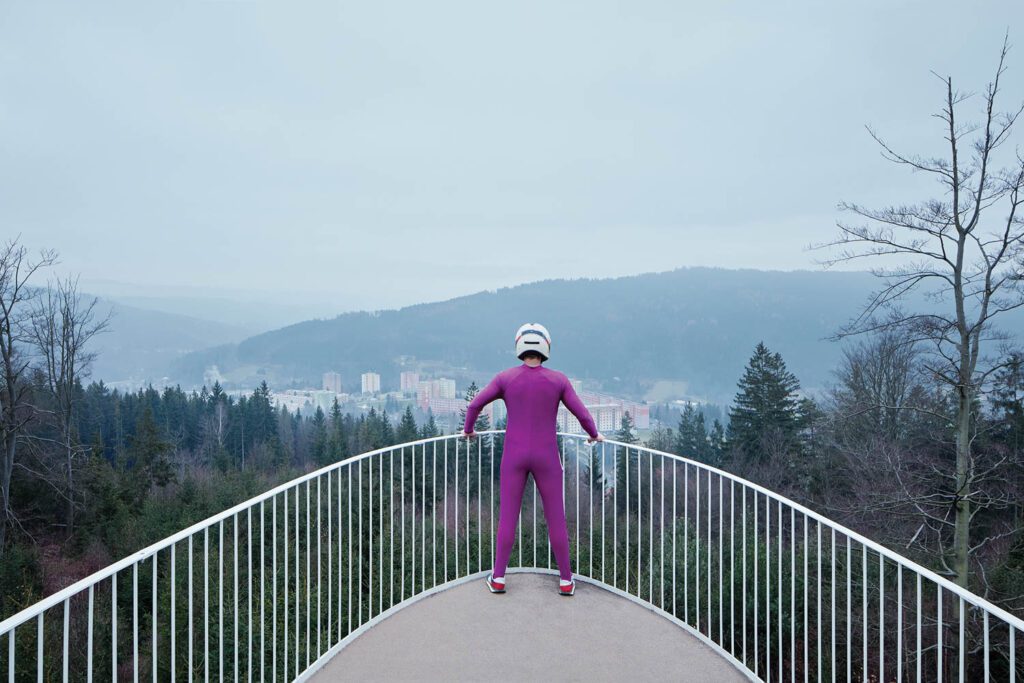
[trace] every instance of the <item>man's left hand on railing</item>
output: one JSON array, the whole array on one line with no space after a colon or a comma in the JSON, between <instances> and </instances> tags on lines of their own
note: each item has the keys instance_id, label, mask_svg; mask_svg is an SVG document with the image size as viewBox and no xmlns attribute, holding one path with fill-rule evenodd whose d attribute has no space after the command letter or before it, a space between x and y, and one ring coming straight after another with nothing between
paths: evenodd
<instances>
[{"instance_id":1,"label":"man's left hand on railing","mask_svg":"<svg viewBox=\"0 0 1024 683\"><path fill-rule=\"evenodd\" d=\"M461 438L469 440L475 439L478 435L474 432L476 431L466 432L465 431L461 434Z\"/></svg>"}]
</instances>

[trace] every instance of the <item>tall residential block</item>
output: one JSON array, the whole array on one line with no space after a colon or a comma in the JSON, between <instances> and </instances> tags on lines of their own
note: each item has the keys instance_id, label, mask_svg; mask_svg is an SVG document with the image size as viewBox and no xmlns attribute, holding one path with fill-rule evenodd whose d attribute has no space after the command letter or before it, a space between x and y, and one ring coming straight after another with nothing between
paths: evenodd
<instances>
[{"instance_id":1,"label":"tall residential block","mask_svg":"<svg viewBox=\"0 0 1024 683\"><path fill-rule=\"evenodd\" d=\"M430 380L422 380L418 381L415 388L418 400L425 401L435 398L452 399L456 399L456 387L455 380L447 378L441 378Z\"/></svg>"},{"instance_id":2,"label":"tall residential block","mask_svg":"<svg viewBox=\"0 0 1024 683\"><path fill-rule=\"evenodd\" d=\"M323 390L335 393L335 394L342 393L342 389L341 374L331 371L323 374Z\"/></svg>"},{"instance_id":3,"label":"tall residential block","mask_svg":"<svg viewBox=\"0 0 1024 683\"><path fill-rule=\"evenodd\" d=\"M454 379L441 378L437 380L438 386L438 393L439 397L447 399L454 399L456 396L456 384Z\"/></svg>"},{"instance_id":4,"label":"tall residential block","mask_svg":"<svg viewBox=\"0 0 1024 683\"><path fill-rule=\"evenodd\" d=\"M419 373L411 371L405 371L400 373L400 391L405 392L415 392L417 389L419 381Z\"/></svg>"},{"instance_id":5,"label":"tall residential block","mask_svg":"<svg viewBox=\"0 0 1024 683\"><path fill-rule=\"evenodd\" d=\"M361 389L363 394L372 393L376 393L380 392L380 374L373 372L369 372L361 374Z\"/></svg>"}]
</instances>

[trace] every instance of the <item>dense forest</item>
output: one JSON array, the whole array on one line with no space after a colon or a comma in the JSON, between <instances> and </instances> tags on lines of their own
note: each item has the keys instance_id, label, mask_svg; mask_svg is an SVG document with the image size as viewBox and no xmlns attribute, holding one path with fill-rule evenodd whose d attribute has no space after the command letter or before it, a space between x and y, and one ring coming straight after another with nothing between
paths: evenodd
<instances>
[{"instance_id":1,"label":"dense forest","mask_svg":"<svg viewBox=\"0 0 1024 683\"><path fill-rule=\"evenodd\" d=\"M832 390L815 401L801 394L799 379L788 369L780 354L758 343L740 379L725 429L716 421L709 427L700 412L691 407L685 409L675 430L664 426L654 431L647 444L720 467L790 497L958 582L1014 613L1024 612L1024 357L1012 353L995 374L988 401L977 403L971 430L975 462L969 575L961 578L955 569L951 515L960 497L954 470L956 438L954 400L938 385L926 381L922 368L925 358L917 344L891 331L846 347Z\"/></svg>"},{"instance_id":2,"label":"dense forest","mask_svg":"<svg viewBox=\"0 0 1024 683\"><path fill-rule=\"evenodd\" d=\"M365 415L317 412L307 418L272 406L265 383L250 396L234 399L225 395L218 386L189 394L177 388L122 393L95 383L75 386L75 444L73 488L58 455L46 446L56 441L53 427L44 417L51 412L45 403L36 404L42 413L23 437L26 446L11 479L12 531L3 552L0 588L4 617L81 576L302 473L357 453L438 434L432 421L417 427L410 411L396 419L372 410Z\"/></svg>"}]
</instances>

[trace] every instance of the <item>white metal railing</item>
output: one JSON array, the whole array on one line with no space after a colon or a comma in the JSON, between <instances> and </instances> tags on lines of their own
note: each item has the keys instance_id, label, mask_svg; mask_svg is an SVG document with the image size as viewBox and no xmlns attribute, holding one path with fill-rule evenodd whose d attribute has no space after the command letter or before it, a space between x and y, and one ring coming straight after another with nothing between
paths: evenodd
<instances>
[{"instance_id":1,"label":"white metal railing","mask_svg":"<svg viewBox=\"0 0 1024 683\"><path fill-rule=\"evenodd\" d=\"M298 478L188 528L101 570L0 623L0 670L11 680L290 680L307 674L384 613L441 585L489 570L493 563L502 431L489 431L473 441L444 435L357 455ZM579 435L560 434L564 496L574 574L644 602L684 627L754 677L775 681L875 680L924 681L1017 680L1023 621L917 564L792 501L728 473L676 455L612 441L588 446ZM509 568L552 568L553 559L534 487L528 487Z\"/></svg>"}]
</instances>

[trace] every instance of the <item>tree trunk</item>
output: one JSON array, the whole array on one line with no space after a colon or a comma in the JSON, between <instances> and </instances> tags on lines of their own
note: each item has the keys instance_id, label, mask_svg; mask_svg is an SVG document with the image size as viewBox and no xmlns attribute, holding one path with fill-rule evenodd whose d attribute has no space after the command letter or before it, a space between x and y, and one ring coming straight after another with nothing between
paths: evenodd
<instances>
[{"instance_id":1,"label":"tree trunk","mask_svg":"<svg viewBox=\"0 0 1024 683\"><path fill-rule=\"evenodd\" d=\"M971 477L970 428L971 395L969 384L964 381L959 390L959 400L957 414L956 463L956 507L953 554L956 583L965 588L969 588L969 531L971 516Z\"/></svg>"},{"instance_id":2,"label":"tree trunk","mask_svg":"<svg viewBox=\"0 0 1024 683\"><path fill-rule=\"evenodd\" d=\"M74 493L73 462L74 450L71 439L71 434L70 425L66 425L65 430L66 463L67 473L66 526L68 537L72 536L74 532Z\"/></svg>"},{"instance_id":3,"label":"tree trunk","mask_svg":"<svg viewBox=\"0 0 1024 683\"><path fill-rule=\"evenodd\" d=\"M10 486L16 445L15 436L9 432L4 435L2 462L0 466L0 513L0 557L4 556L6 535L10 517Z\"/></svg>"}]
</instances>

